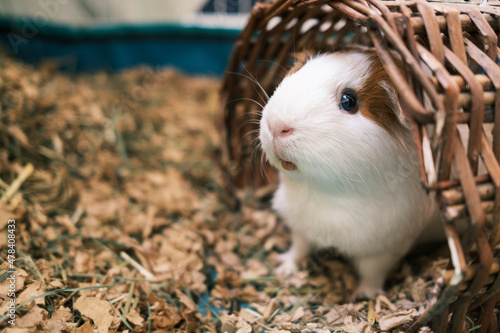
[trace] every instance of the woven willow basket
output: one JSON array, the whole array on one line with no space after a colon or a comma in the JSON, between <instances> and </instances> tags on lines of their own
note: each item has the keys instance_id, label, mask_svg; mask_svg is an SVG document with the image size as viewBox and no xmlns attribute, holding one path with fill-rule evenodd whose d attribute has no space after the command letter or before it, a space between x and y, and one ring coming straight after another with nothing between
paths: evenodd
<instances>
[{"instance_id":1,"label":"woven willow basket","mask_svg":"<svg viewBox=\"0 0 500 333\"><path fill-rule=\"evenodd\" d=\"M453 265L443 276L446 285L437 302L424 313L412 327L412 332L431 323L434 332L461 331L468 314L478 319L481 326L476 332L498 332L500 317L494 308L500 300L499 252L495 248L500 242L500 79L498 36L500 31L500 3L449 2L354 0L277 0L257 2L247 25L235 46L223 84L222 93L224 108L222 119L226 146L223 152L222 161L236 188L256 188L267 184L275 178L275 172L256 155L255 139L257 134L260 107L254 103L265 104L266 100L258 84L270 95L289 69L295 53L305 49L317 52L329 52L352 45L374 47L399 93L403 110L412 117L414 141L418 151L422 182L427 189L436 191L445 222ZM458 237L455 222L465 218L469 223L463 237ZM403 59L403 69L395 65L394 52ZM269 169L262 173L261 167Z\"/></svg>"}]
</instances>

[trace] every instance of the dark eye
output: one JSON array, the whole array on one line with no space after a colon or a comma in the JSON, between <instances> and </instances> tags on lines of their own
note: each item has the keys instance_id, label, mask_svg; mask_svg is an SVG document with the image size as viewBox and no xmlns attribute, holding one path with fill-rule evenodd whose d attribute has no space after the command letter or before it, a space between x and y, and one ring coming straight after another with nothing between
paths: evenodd
<instances>
[{"instance_id":1,"label":"dark eye","mask_svg":"<svg viewBox=\"0 0 500 333\"><path fill-rule=\"evenodd\" d=\"M355 113L358 111L359 105L358 97L353 91L347 90L342 93L340 100L340 108L350 113Z\"/></svg>"}]
</instances>

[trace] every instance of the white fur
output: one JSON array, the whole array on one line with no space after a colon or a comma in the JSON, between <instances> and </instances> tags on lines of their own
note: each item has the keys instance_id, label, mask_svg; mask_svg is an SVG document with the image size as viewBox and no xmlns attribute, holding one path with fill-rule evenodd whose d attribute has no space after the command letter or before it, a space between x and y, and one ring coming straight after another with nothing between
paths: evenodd
<instances>
[{"instance_id":1,"label":"white fur","mask_svg":"<svg viewBox=\"0 0 500 333\"><path fill-rule=\"evenodd\" d=\"M263 149L270 163L280 170L280 183L273 200L273 207L283 218L292 230L292 249L281 257L283 264L278 270L279 274L292 274L291 264L307 254L311 247L334 247L353 260L361 279L359 293L372 297L380 292L388 270L405 254L430 220L436 210L434 200L428 196L420 184L417 166L417 160L409 132L396 139L372 120L363 117L361 113L350 114L339 108L339 101L342 91L347 88L357 91L370 76L368 57L362 53L338 53L319 56L308 61L300 70L284 79L264 108L260 126L260 138ZM282 137L272 135L281 127L293 128L293 134ZM295 163L297 169L293 171L283 170L279 158Z\"/></svg>"}]
</instances>

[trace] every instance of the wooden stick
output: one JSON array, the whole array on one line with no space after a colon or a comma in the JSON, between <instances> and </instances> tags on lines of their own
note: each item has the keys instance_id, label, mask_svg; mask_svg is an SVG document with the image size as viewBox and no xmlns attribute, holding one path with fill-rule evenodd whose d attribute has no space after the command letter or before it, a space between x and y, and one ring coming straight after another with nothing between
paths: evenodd
<instances>
[{"instance_id":1,"label":"wooden stick","mask_svg":"<svg viewBox=\"0 0 500 333\"><path fill-rule=\"evenodd\" d=\"M135 281L132 281L129 290L130 291L126 294L127 298L125 305L122 312L123 316L124 317L126 318L129 313L131 302L135 288Z\"/></svg>"},{"instance_id":2,"label":"wooden stick","mask_svg":"<svg viewBox=\"0 0 500 333\"><path fill-rule=\"evenodd\" d=\"M368 314L367 319L370 325L374 325L376 319L375 316L374 304L373 300L371 300L369 301Z\"/></svg>"},{"instance_id":3,"label":"wooden stick","mask_svg":"<svg viewBox=\"0 0 500 333\"><path fill-rule=\"evenodd\" d=\"M126 252L120 251L120 256L131 265L140 273L149 280L156 281L157 281L157 278L151 273L142 266L136 261L130 257Z\"/></svg>"},{"instance_id":4,"label":"wooden stick","mask_svg":"<svg viewBox=\"0 0 500 333\"><path fill-rule=\"evenodd\" d=\"M449 222L459 220L457 219L468 217L468 210L467 205L463 204L448 206L445 210L444 216L446 221ZM481 201L481 207L485 214L492 213L495 207L494 201Z\"/></svg>"},{"instance_id":5,"label":"wooden stick","mask_svg":"<svg viewBox=\"0 0 500 333\"><path fill-rule=\"evenodd\" d=\"M75 211L72 215L71 217L71 221L75 224L77 223L85 211L84 207L82 205L78 205Z\"/></svg>"},{"instance_id":6,"label":"wooden stick","mask_svg":"<svg viewBox=\"0 0 500 333\"><path fill-rule=\"evenodd\" d=\"M476 273L480 268L480 264L475 264L471 266L470 266L467 271L464 278L463 278L462 282L467 282L471 280L475 277ZM500 260L499 258L495 258L490 268L489 275L495 274L499 272L500 268ZM446 270L441 273L442 277L449 283L454 274L454 270Z\"/></svg>"},{"instance_id":7,"label":"wooden stick","mask_svg":"<svg viewBox=\"0 0 500 333\"><path fill-rule=\"evenodd\" d=\"M14 180L4 193L0 199L0 203L4 203L10 200L18 190L20 187L29 176L33 173L34 169L33 165L29 162L23 169L16 179Z\"/></svg>"},{"instance_id":8,"label":"wooden stick","mask_svg":"<svg viewBox=\"0 0 500 333\"><path fill-rule=\"evenodd\" d=\"M465 14L461 14L459 18L462 26L462 29L466 31L474 31L476 27L472 20L469 16ZM425 31L425 24L422 18L418 17L412 17L411 23L416 33L421 33ZM436 20L439 27L441 31L445 31L447 27L447 21L445 16L436 16ZM490 15L486 14L487 15L483 15L490 25L491 25L495 28L498 28L498 23L495 18Z\"/></svg>"},{"instance_id":9,"label":"wooden stick","mask_svg":"<svg viewBox=\"0 0 500 333\"><path fill-rule=\"evenodd\" d=\"M446 190L441 193L441 200L445 205L450 206L461 204L465 202L465 199L462 190L458 188L454 188L452 189ZM489 200L493 199L495 192L495 186L490 183L482 184L478 185L478 190L482 201Z\"/></svg>"},{"instance_id":10,"label":"wooden stick","mask_svg":"<svg viewBox=\"0 0 500 333\"><path fill-rule=\"evenodd\" d=\"M433 157L431 144L427 130L427 126L422 126L422 149L425 167L429 185L431 186L435 184L437 180L437 173L435 167L434 159Z\"/></svg>"},{"instance_id":11,"label":"wooden stick","mask_svg":"<svg viewBox=\"0 0 500 333\"><path fill-rule=\"evenodd\" d=\"M493 88L491 81L488 76L480 74L475 74L475 78L483 87L483 89L488 90L492 90ZM460 89L462 91L467 91L467 86L465 81L463 77L458 75L452 75L452 79L453 79ZM440 85L437 79L438 78L432 77L431 79L434 84L439 92L443 92L443 89Z\"/></svg>"},{"instance_id":12,"label":"wooden stick","mask_svg":"<svg viewBox=\"0 0 500 333\"><path fill-rule=\"evenodd\" d=\"M459 106L466 108L471 106L472 96L468 93L459 93L458 98ZM494 105L496 96L495 92L486 91L483 93L484 105L486 106L490 106ZM445 96L443 94L439 94L439 98L443 101L445 100Z\"/></svg>"},{"instance_id":13,"label":"wooden stick","mask_svg":"<svg viewBox=\"0 0 500 333\"><path fill-rule=\"evenodd\" d=\"M454 179L450 180L442 181L431 187L432 190L443 191L460 185L458 180L457 179ZM480 175L482 176L478 176L474 177L474 182L477 184L481 184L491 182L491 179L489 175Z\"/></svg>"},{"instance_id":14,"label":"wooden stick","mask_svg":"<svg viewBox=\"0 0 500 333\"><path fill-rule=\"evenodd\" d=\"M463 124L468 124L470 121L471 116L470 113L466 112L460 112L462 113L458 113L457 116L458 123ZM494 114L490 112L489 113L487 108L486 111L488 112L484 115L484 119L485 123L492 123L494 120Z\"/></svg>"}]
</instances>

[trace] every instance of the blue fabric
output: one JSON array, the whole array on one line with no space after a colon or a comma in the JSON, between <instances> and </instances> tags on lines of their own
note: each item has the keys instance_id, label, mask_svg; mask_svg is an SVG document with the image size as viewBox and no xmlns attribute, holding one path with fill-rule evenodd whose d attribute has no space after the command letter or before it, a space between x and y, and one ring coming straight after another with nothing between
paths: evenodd
<instances>
[{"instance_id":1,"label":"blue fabric","mask_svg":"<svg viewBox=\"0 0 500 333\"><path fill-rule=\"evenodd\" d=\"M251 8L257 3L257 0L247 0L244 3L240 1L228 0L223 0L221 3L221 0L208 0L200 11L210 13L221 13L221 10L226 13L237 13L250 12Z\"/></svg>"},{"instance_id":2,"label":"blue fabric","mask_svg":"<svg viewBox=\"0 0 500 333\"><path fill-rule=\"evenodd\" d=\"M26 37L26 30L23 30L23 22L4 19L0 19L0 42L16 56L29 63L36 64L49 58L58 61L63 69L71 71L95 71L99 70L116 71L141 65L147 65L153 68L171 66L190 74L198 74L220 76L224 73L230 53L240 31L227 29L206 29L199 27L186 27L175 25L157 25L80 28L49 25L37 29L35 34Z\"/></svg>"},{"instance_id":3,"label":"blue fabric","mask_svg":"<svg viewBox=\"0 0 500 333\"><path fill-rule=\"evenodd\" d=\"M197 302L198 309L198 313L200 313L203 317L207 317L208 311L212 313L214 317L218 317L221 310L226 311L230 310L224 307L218 308L212 305L209 300L212 296L211 294L211 290L215 284L215 280L217 277L217 273L214 267L208 266L212 268L210 272L207 276L208 278L207 285L210 290L199 295ZM239 305L240 308L250 308L248 302L240 302Z\"/></svg>"}]
</instances>

